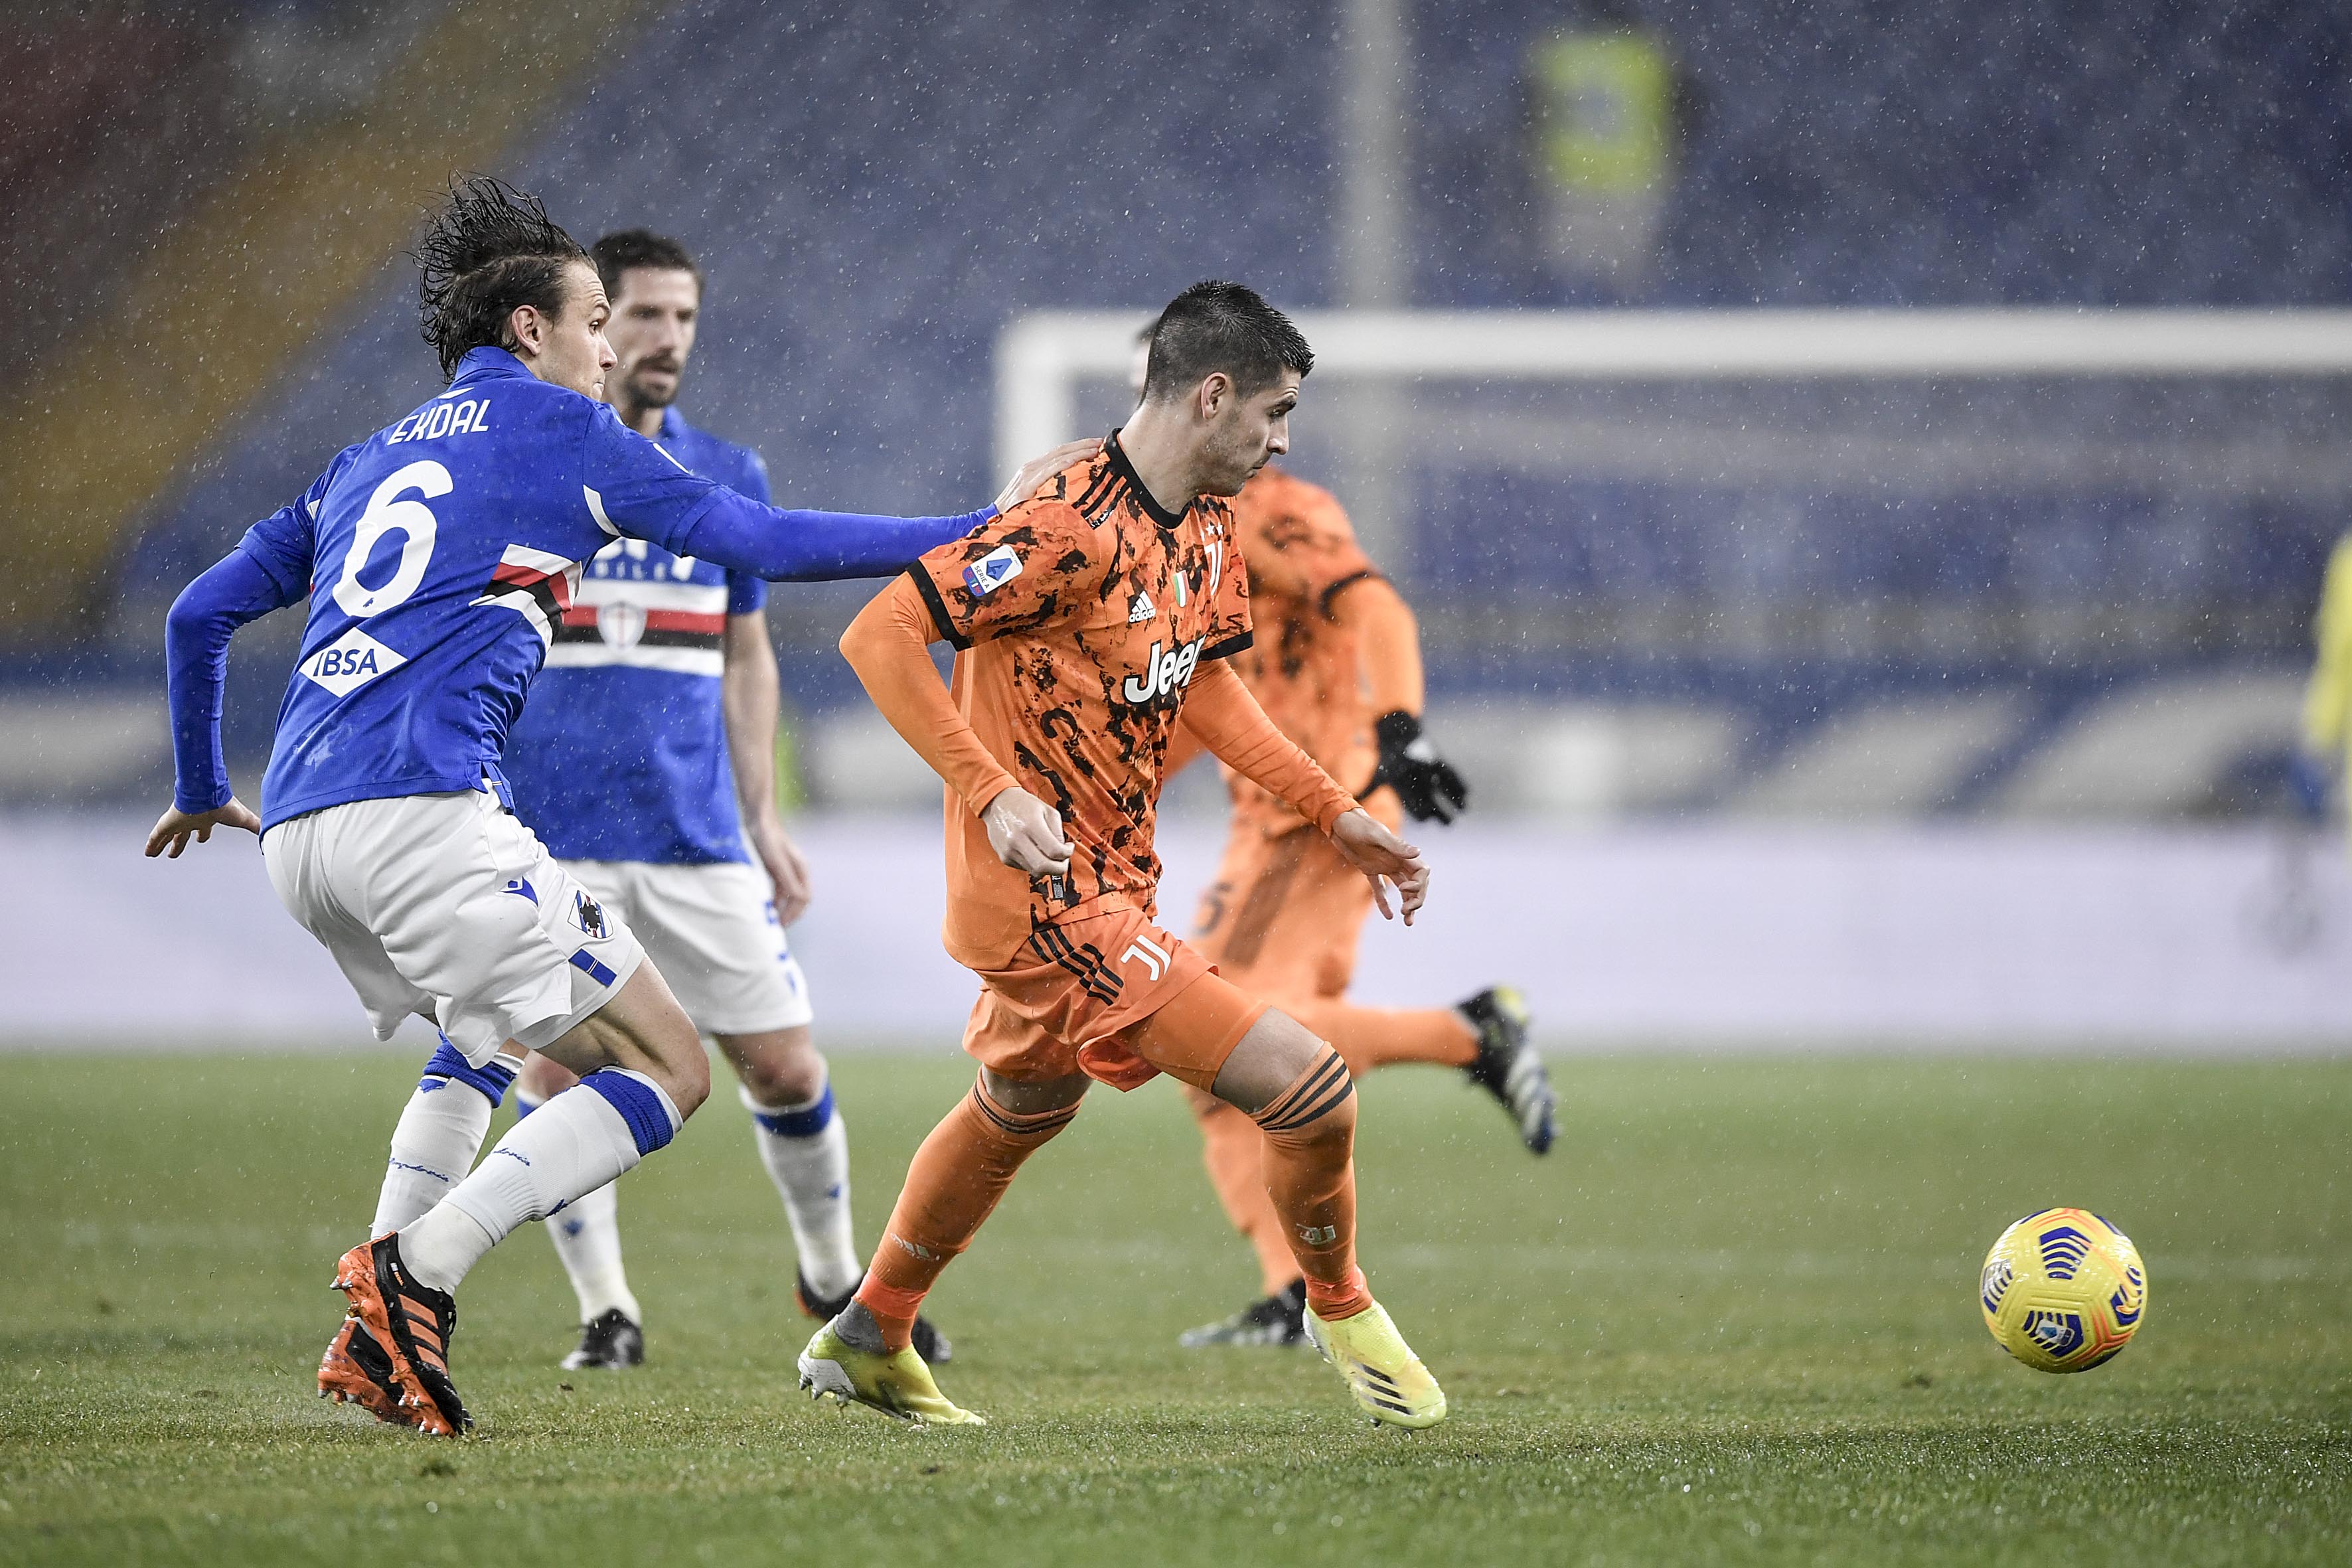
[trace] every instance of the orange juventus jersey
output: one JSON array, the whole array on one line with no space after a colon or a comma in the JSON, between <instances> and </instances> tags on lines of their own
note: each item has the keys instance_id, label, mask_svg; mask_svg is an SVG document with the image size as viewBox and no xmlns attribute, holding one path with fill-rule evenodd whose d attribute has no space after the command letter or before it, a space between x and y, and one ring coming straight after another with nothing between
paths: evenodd
<instances>
[{"instance_id":1,"label":"orange juventus jersey","mask_svg":"<svg viewBox=\"0 0 2352 1568\"><path fill-rule=\"evenodd\" d=\"M974 969L1001 968L1037 925L1072 913L1122 908L1152 911L1160 868L1153 846L1163 763L1189 683L1200 663L1231 657L1251 647L1250 590L1225 500L1202 497L1178 517L1164 513L1136 478L1114 435L1100 453L1066 469L1036 494L963 540L932 550L909 570L939 630L956 648L950 698L992 754L1030 792L1058 809L1074 855L1066 876L1031 879L998 860L978 816L950 790L947 804L947 949Z\"/></svg>"},{"instance_id":2,"label":"orange juventus jersey","mask_svg":"<svg viewBox=\"0 0 2352 1568\"><path fill-rule=\"evenodd\" d=\"M1330 620L1330 600L1341 588L1378 572L1360 548L1344 510L1328 491L1268 466L1253 478L1233 502L1236 532L1251 581L1252 610L1259 633L1254 646L1234 664L1270 719L1343 787L1361 793L1378 764L1378 752L1360 679L1355 637ZM1297 813L1259 786L1227 771L1236 817L1273 836L1301 826Z\"/></svg>"}]
</instances>

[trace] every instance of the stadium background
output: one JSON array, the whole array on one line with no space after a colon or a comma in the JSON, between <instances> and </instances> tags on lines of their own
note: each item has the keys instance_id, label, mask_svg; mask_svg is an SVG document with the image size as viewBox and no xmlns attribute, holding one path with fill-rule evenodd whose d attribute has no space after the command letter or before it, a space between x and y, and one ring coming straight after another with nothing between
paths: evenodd
<instances>
[{"instance_id":1,"label":"stadium background","mask_svg":"<svg viewBox=\"0 0 2352 1568\"><path fill-rule=\"evenodd\" d=\"M1146 308L1199 275L1239 276L1295 308L2339 307L2352 300L2352 24L2326 6L2081 5L1896 8L1672 5L1024 6L294 0L272 5L18 7L0 30L26 88L8 96L5 328L26 351L5 395L12 578L0 608L0 936L24 984L0 1040L346 1043L360 1026L341 983L273 903L247 845L164 868L131 852L168 784L158 646L176 589L351 440L434 390L400 247L443 172L488 166L537 191L579 236L642 222L679 235L704 261L709 314L683 406L766 457L782 499L915 511L992 490L993 357L1001 332L1032 310ZM2352 892L2336 840L2287 821L2283 778L2321 563L2352 512L2337 380L2200 386L2119 412L2045 385L2012 388L2007 420L1976 413L1969 484L1890 464L1708 474L1574 452L1530 468L1349 458L1340 389L1300 416L1297 468L1346 484L1429 633L1433 731L1472 774L1476 816L1429 838L1442 880L1423 931L1375 935L1367 993L1391 1000L1520 979L1554 1044L1779 1041L2334 1047L2352 1037L2336 976L2352 955ZM935 808L830 647L863 587L785 590L774 612L820 904L796 934L839 1039L950 1040L964 991L933 942ZM2201 488L2105 465L2088 478L2000 479L2000 469L2137 420L2147 449L2196 425L2263 474ZM229 749L249 798L298 627L284 616L242 633L232 667ZM1171 883L1196 881L1215 837L1215 789L1196 773L1171 811Z\"/></svg>"}]
</instances>

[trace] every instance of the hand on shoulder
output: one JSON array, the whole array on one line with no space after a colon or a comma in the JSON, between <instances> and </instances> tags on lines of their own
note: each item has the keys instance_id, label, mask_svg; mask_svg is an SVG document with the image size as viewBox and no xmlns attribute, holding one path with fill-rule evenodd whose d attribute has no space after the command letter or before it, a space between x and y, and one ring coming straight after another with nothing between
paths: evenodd
<instances>
[{"instance_id":1,"label":"hand on shoulder","mask_svg":"<svg viewBox=\"0 0 2352 1568\"><path fill-rule=\"evenodd\" d=\"M999 494L994 503L1000 512L1006 512L1036 496L1048 481L1064 469L1101 451L1103 443L1098 437L1062 444L1048 452L1024 463Z\"/></svg>"}]
</instances>

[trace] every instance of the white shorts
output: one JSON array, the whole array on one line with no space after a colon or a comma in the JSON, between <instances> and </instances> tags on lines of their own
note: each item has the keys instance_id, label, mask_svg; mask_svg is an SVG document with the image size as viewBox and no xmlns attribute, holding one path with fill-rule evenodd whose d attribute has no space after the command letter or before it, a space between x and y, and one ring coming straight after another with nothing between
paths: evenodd
<instances>
[{"instance_id":1,"label":"white shorts","mask_svg":"<svg viewBox=\"0 0 2352 1568\"><path fill-rule=\"evenodd\" d=\"M532 1049L551 1043L607 1003L641 963L645 953L623 920L576 881L521 823L484 793L446 793L363 801L334 806L278 824L261 844L271 881L289 912L324 943L358 994L382 1040L412 1013L433 1021L473 1066L481 1067L512 1040Z\"/></svg>"},{"instance_id":2,"label":"white shorts","mask_svg":"<svg viewBox=\"0 0 2352 1568\"><path fill-rule=\"evenodd\" d=\"M628 861L567 860L561 863L631 928L698 1028L706 1034L738 1036L806 1026L814 1020L806 983L773 910L771 883L762 871L742 863L664 864Z\"/></svg>"}]
</instances>

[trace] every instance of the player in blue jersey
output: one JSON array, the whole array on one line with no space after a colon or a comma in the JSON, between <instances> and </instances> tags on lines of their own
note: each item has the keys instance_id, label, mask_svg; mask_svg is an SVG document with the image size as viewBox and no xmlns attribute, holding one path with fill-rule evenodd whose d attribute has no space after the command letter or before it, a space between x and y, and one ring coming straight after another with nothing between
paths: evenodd
<instances>
[{"instance_id":1,"label":"player in blue jersey","mask_svg":"<svg viewBox=\"0 0 2352 1568\"><path fill-rule=\"evenodd\" d=\"M773 779L779 683L761 579L632 539L611 542L590 563L509 741L507 763L519 815L571 873L633 929L695 1022L711 1035L737 1075L761 1161L781 1196L797 1254L795 1297L821 1321L844 1308L864 1276L851 1230L847 1134L812 1034L812 1002L783 930L809 903L808 869L779 819ZM636 229L607 236L590 247L614 312L606 332L619 361L606 391L622 421L694 469L756 500L768 498L767 474L757 454L690 426L673 405L698 334L703 280L690 255L673 239ZM565 1368L635 1366L644 1359L643 1315L623 1266L615 1183L579 1199L545 1223L578 1298L582 1336ZM529 1110L571 1085L572 1074L533 1052L516 1084L519 1102ZM425 1181L396 1146L384 1184L387 1195ZM948 1342L925 1322L915 1337L927 1362L946 1360Z\"/></svg>"},{"instance_id":2,"label":"player in blue jersey","mask_svg":"<svg viewBox=\"0 0 2352 1568\"><path fill-rule=\"evenodd\" d=\"M604 1184L666 1144L709 1092L709 1067L697 1030L631 932L513 816L502 763L506 738L589 559L616 537L775 580L885 575L995 514L914 519L776 510L690 472L597 400L615 357L604 333L609 309L594 266L536 202L479 176L457 184L419 244L423 329L451 380L448 390L339 455L297 501L261 521L179 597L166 630L178 784L146 847L174 858L222 825L257 830L280 901L331 952L383 1039L414 1013L440 1031L436 1114L480 1129L526 1050L541 1050L582 1079L506 1134L475 1171L415 1220L346 1252L334 1280L351 1304L320 1369L320 1392L359 1403L381 1419L446 1436L469 1424L447 1368L457 1288L471 1266L505 1235ZM309 596L310 607L256 815L230 791L217 731L227 644L236 626ZM1010 505L1054 471L1054 454L1026 467L999 500Z\"/></svg>"}]
</instances>

